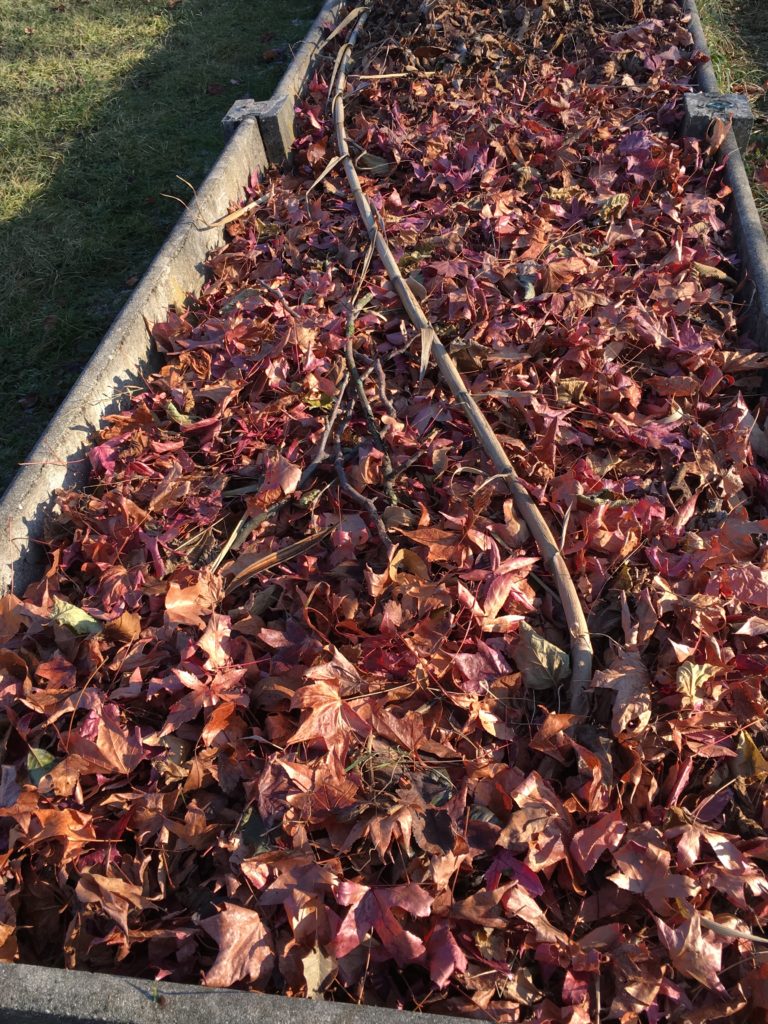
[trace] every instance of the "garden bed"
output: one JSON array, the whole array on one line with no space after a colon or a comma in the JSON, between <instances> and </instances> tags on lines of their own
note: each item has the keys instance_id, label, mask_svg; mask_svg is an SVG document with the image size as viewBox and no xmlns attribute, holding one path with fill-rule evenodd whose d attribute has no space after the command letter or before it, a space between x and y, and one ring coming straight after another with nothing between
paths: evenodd
<instances>
[{"instance_id":1,"label":"garden bed","mask_svg":"<svg viewBox=\"0 0 768 1024\"><path fill-rule=\"evenodd\" d=\"M766 1007L754 936L766 914L763 679L768 669L765 440L761 380L768 359L740 326L739 255L726 219L721 134L702 143L678 137L683 98L697 71L689 34L674 3L525 3L516 9L438 3L375 6L349 52L338 32L300 102L292 167L249 180L246 210L230 221L199 296L152 329L163 365L103 427L89 452L89 484L61 492L46 534L49 568L20 598L2 598L4 955L26 962L504 1021L759 1019ZM585 655L566 625L562 559L590 631L595 667L581 707L572 686L569 650ZM346 135L374 215L374 242L386 238L402 278L393 285L372 249L335 148ZM523 483L517 490L489 463L471 411L474 400ZM414 298L435 329L409 325L398 295ZM445 386L441 344L463 375L457 398ZM558 538L554 556L540 538L526 494ZM345 113L330 87L349 62Z\"/></svg>"}]
</instances>

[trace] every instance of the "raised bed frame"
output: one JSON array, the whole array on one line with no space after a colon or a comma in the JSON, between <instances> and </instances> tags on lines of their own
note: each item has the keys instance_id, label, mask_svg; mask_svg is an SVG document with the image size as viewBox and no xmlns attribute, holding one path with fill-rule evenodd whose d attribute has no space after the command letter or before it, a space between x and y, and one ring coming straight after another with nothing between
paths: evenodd
<instances>
[{"instance_id":1,"label":"raised bed frame","mask_svg":"<svg viewBox=\"0 0 768 1024\"><path fill-rule=\"evenodd\" d=\"M732 192L729 208L742 265L742 280L747 289L748 307L744 318L753 338L764 348L768 347L768 243L756 205L742 155L733 132L729 130L720 152L727 158L725 179ZM695 0L684 0L684 7L690 18L689 28L694 38L696 49L709 57L710 53L704 30ZM698 84L702 92L716 94L720 92L711 61L700 65L698 72Z\"/></svg>"},{"instance_id":2,"label":"raised bed frame","mask_svg":"<svg viewBox=\"0 0 768 1024\"><path fill-rule=\"evenodd\" d=\"M180 303L203 283L205 255L223 242L223 228L202 228L224 214L253 170L263 171L287 158L294 135L294 107L312 73L324 27L337 21L348 0L327 0L270 100L236 102L222 123L231 136L214 167L96 351L24 465L0 500L0 593L22 591L41 574L45 552L40 542L45 518L54 506L56 490L84 483L88 476L87 445L103 416L119 408L125 394L154 363L148 325L164 318L168 306ZM165 983L22 964L0 964L0 1024L232 1024L394 1024L415 1019L413 1014L377 1008ZM768 246L739 147L731 130L722 147L727 159L726 180L732 192L731 211L749 302L747 313L750 335L768 347ZM695 0L683 0L697 50L710 55ZM699 68L698 84L704 93L720 92L710 63ZM430 1014L432 1024L454 1024L457 1019Z\"/></svg>"},{"instance_id":3,"label":"raised bed frame","mask_svg":"<svg viewBox=\"0 0 768 1024\"><path fill-rule=\"evenodd\" d=\"M295 102L310 78L325 27L336 22L347 0L327 0L269 101L238 101L222 122L230 137L213 169L87 364L82 373L0 501L0 594L9 590L20 593L42 573L45 551L39 542L46 517L54 505L56 490L84 484L88 473L87 450L89 439L104 416L118 409L128 389L140 383L142 375L154 364L148 325L164 319L169 306L183 302L188 294L198 291L204 279L206 255L224 241L223 228L204 228L226 213L230 202L240 196L252 170L263 171L271 164L279 164L287 157L293 139Z\"/></svg>"}]
</instances>

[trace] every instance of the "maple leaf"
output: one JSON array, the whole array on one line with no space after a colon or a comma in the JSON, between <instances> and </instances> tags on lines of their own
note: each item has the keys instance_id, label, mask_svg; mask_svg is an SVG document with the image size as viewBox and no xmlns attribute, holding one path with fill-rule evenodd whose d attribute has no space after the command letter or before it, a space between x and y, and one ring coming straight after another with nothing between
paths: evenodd
<instances>
[{"instance_id":1,"label":"maple leaf","mask_svg":"<svg viewBox=\"0 0 768 1024\"><path fill-rule=\"evenodd\" d=\"M300 467L290 462L283 456L278 453L268 458L264 481L264 489L268 492L276 490L284 495L289 495L295 491L301 478L302 472Z\"/></svg>"},{"instance_id":2,"label":"maple leaf","mask_svg":"<svg viewBox=\"0 0 768 1024\"><path fill-rule=\"evenodd\" d=\"M515 884L506 889L500 896L500 904L508 915L518 918L533 929L537 941L541 943L552 943L566 947L570 944L566 933L551 924L547 919L543 910L527 890L519 885Z\"/></svg>"},{"instance_id":3,"label":"maple leaf","mask_svg":"<svg viewBox=\"0 0 768 1024\"><path fill-rule=\"evenodd\" d=\"M178 581L171 579L165 598L165 612L169 623L203 627L205 615L213 611L221 598L221 583L207 571L202 571L198 574L187 573Z\"/></svg>"},{"instance_id":4,"label":"maple leaf","mask_svg":"<svg viewBox=\"0 0 768 1024\"><path fill-rule=\"evenodd\" d=\"M619 871L608 877L616 886L633 893L643 894L657 914L668 913L670 902L677 900L687 900L697 887L689 877L670 872L671 854L662 846L660 834L651 828L636 828L628 831L622 846L612 852L612 857Z\"/></svg>"},{"instance_id":5,"label":"maple leaf","mask_svg":"<svg viewBox=\"0 0 768 1024\"><path fill-rule=\"evenodd\" d=\"M350 733L364 737L370 733L370 727L348 702L342 699L338 687L324 682L317 682L297 690L291 707L309 709L309 714L302 722L291 738L291 744L320 741L324 743L329 750L344 747L348 742Z\"/></svg>"},{"instance_id":6,"label":"maple leaf","mask_svg":"<svg viewBox=\"0 0 768 1024\"><path fill-rule=\"evenodd\" d=\"M612 690L615 696L612 718L612 730L615 736L640 733L647 727L651 717L650 677L639 651L623 648L609 669L595 673L592 684L593 688L606 688Z\"/></svg>"},{"instance_id":7,"label":"maple leaf","mask_svg":"<svg viewBox=\"0 0 768 1024\"><path fill-rule=\"evenodd\" d=\"M109 702L99 709L94 709L81 724L78 732L70 734L66 742L67 753L78 755L89 770L110 774L114 773L129 775L147 755L143 748L138 729L129 732L121 723L119 707Z\"/></svg>"},{"instance_id":8,"label":"maple leaf","mask_svg":"<svg viewBox=\"0 0 768 1024\"><path fill-rule=\"evenodd\" d=\"M441 989L446 987L455 973L463 973L467 968L468 962L466 956L457 942L446 920L439 920L427 937L426 945L430 976L435 985Z\"/></svg>"},{"instance_id":9,"label":"maple leaf","mask_svg":"<svg viewBox=\"0 0 768 1024\"><path fill-rule=\"evenodd\" d=\"M205 973L204 982L207 986L227 988L242 980L246 980L257 985L264 985L274 966L275 960L273 946L270 934L257 911L227 903L221 911L214 916L201 921L202 929L214 939L218 946L218 954L211 968Z\"/></svg>"},{"instance_id":10,"label":"maple leaf","mask_svg":"<svg viewBox=\"0 0 768 1024\"><path fill-rule=\"evenodd\" d=\"M529 595L524 589L519 578L521 569L531 568L540 560L536 558L522 558L515 559L512 565L507 564L506 571L493 576L486 589L483 602L483 613L489 624L496 619L504 604L512 597L527 611L532 612L536 609L533 600L533 591Z\"/></svg>"},{"instance_id":11,"label":"maple leaf","mask_svg":"<svg viewBox=\"0 0 768 1024\"><path fill-rule=\"evenodd\" d=\"M575 833L570 845L570 851L582 872L587 872L593 869L602 855L607 851L615 849L620 843L626 832L627 827L619 811L613 811L600 817L590 826Z\"/></svg>"},{"instance_id":12,"label":"maple leaf","mask_svg":"<svg viewBox=\"0 0 768 1024\"><path fill-rule=\"evenodd\" d=\"M338 968L335 959L324 952L319 946L316 946L302 957L302 966L306 987L306 994L308 998L321 998Z\"/></svg>"},{"instance_id":13,"label":"maple leaf","mask_svg":"<svg viewBox=\"0 0 768 1024\"><path fill-rule=\"evenodd\" d=\"M755 607L768 608L768 570L761 569L750 563L727 566L722 569L721 584L721 590L726 597L732 595L741 601Z\"/></svg>"},{"instance_id":14,"label":"maple leaf","mask_svg":"<svg viewBox=\"0 0 768 1024\"><path fill-rule=\"evenodd\" d=\"M573 825L570 816L551 788L537 773L533 771L510 795L519 808L512 814L498 838L498 845L526 852L526 863L533 871L539 871L567 858L567 841Z\"/></svg>"},{"instance_id":15,"label":"maple leaf","mask_svg":"<svg viewBox=\"0 0 768 1024\"><path fill-rule=\"evenodd\" d=\"M245 726L243 720L237 713L237 705L233 703L221 703L213 709L206 719L205 725L201 733L201 740L205 746L215 746L232 741L245 732Z\"/></svg>"},{"instance_id":16,"label":"maple leaf","mask_svg":"<svg viewBox=\"0 0 768 1024\"><path fill-rule=\"evenodd\" d=\"M566 653L539 634L525 622L520 622L520 639L514 655L516 664L522 674L525 685L534 690L557 688L570 675L570 658Z\"/></svg>"},{"instance_id":17,"label":"maple leaf","mask_svg":"<svg viewBox=\"0 0 768 1024\"><path fill-rule=\"evenodd\" d=\"M301 793L287 795L287 803L298 811L301 817L307 821L316 824L348 818L354 808L360 804L358 788L354 778L346 770L335 748L331 745L328 757L310 765L282 760L279 763Z\"/></svg>"},{"instance_id":18,"label":"maple leaf","mask_svg":"<svg viewBox=\"0 0 768 1024\"><path fill-rule=\"evenodd\" d=\"M335 892L336 899L339 904L350 908L343 920L334 943L334 953L337 958L346 956L355 950L371 932L375 933L387 955L402 967L421 959L425 952L425 945L419 937L404 928L395 914L394 910L401 910L415 917L429 916L432 900L425 890L415 883L394 886L390 888L378 887L373 888L357 883L343 881L337 886Z\"/></svg>"},{"instance_id":19,"label":"maple leaf","mask_svg":"<svg viewBox=\"0 0 768 1024\"><path fill-rule=\"evenodd\" d=\"M0 893L0 962L11 963L17 960L18 954L18 946L16 924L16 915L10 900L5 893Z\"/></svg>"},{"instance_id":20,"label":"maple leaf","mask_svg":"<svg viewBox=\"0 0 768 1024\"><path fill-rule=\"evenodd\" d=\"M141 910L154 908L152 902L144 897L140 886L115 875L101 874L95 871L80 873L75 891L76 898L82 903L95 906L118 924L125 934L129 933L128 914L131 909Z\"/></svg>"},{"instance_id":21,"label":"maple leaf","mask_svg":"<svg viewBox=\"0 0 768 1024\"><path fill-rule=\"evenodd\" d=\"M722 944L714 938L705 937L702 932L700 915L694 911L676 929L668 925L660 918L655 919L660 938L670 955L673 966L685 975L720 993L724 993L725 989L719 977L721 968Z\"/></svg>"}]
</instances>

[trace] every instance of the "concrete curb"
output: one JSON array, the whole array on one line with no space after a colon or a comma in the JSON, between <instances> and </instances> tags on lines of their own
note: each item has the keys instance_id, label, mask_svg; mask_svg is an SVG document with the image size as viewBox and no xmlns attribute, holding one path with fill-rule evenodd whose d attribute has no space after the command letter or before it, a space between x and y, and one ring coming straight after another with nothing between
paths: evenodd
<instances>
[{"instance_id":1,"label":"concrete curb","mask_svg":"<svg viewBox=\"0 0 768 1024\"><path fill-rule=\"evenodd\" d=\"M14 964L0 964L0 1024L233 1024L361 1024L418 1024L421 1015L376 1007L265 995L229 989L215 989L199 986L158 983L118 976ZM458 1018L429 1014L429 1024L457 1024Z\"/></svg>"},{"instance_id":2,"label":"concrete curb","mask_svg":"<svg viewBox=\"0 0 768 1024\"><path fill-rule=\"evenodd\" d=\"M281 164L289 155L295 136L295 104L311 77L320 44L326 30L334 25L348 0L326 0L300 48L279 83L272 97L265 101L242 100L235 103L222 121L225 130L231 131L245 118L254 118L258 121L269 164Z\"/></svg>"},{"instance_id":3,"label":"concrete curb","mask_svg":"<svg viewBox=\"0 0 768 1024\"><path fill-rule=\"evenodd\" d=\"M748 291L746 316L750 334L761 347L768 348L768 245L742 155L733 131L729 130L720 152L727 159L725 179L732 192L730 208L738 250L742 260L743 279ZM706 36L695 0L684 0L684 10L690 17L690 27L696 50L710 57ZM702 92L715 93L720 92L711 60L699 66L697 77Z\"/></svg>"},{"instance_id":4,"label":"concrete curb","mask_svg":"<svg viewBox=\"0 0 768 1024\"><path fill-rule=\"evenodd\" d=\"M253 169L265 170L267 162L256 122L247 120L239 127L195 197L89 361L74 386L0 502L0 592L12 588L19 593L39 575L43 554L36 542L42 535L44 519L54 504L54 492L59 488L76 486L87 478L87 443L103 416L118 409L128 388L136 384L149 365L152 350L147 325L164 319L169 306L183 301L188 293L199 289L204 277L204 263L207 253L223 241L223 229L197 227L212 222L227 212L228 204L240 194Z\"/></svg>"},{"instance_id":5,"label":"concrete curb","mask_svg":"<svg viewBox=\"0 0 768 1024\"><path fill-rule=\"evenodd\" d=\"M294 103L311 77L320 41L345 5L347 0L326 0L272 97L265 102L238 101L223 120L231 136L217 162L95 352L23 466L0 499L0 594L10 590L20 593L41 574L45 552L40 544L45 518L55 504L55 490L76 486L87 479L87 445L103 417L123 405L126 391L137 384L150 365L152 354L147 325L163 319L169 306L182 301L203 284L205 255L223 242L223 229L198 229L223 215L254 169L261 171L286 159L294 139Z\"/></svg>"}]
</instances>

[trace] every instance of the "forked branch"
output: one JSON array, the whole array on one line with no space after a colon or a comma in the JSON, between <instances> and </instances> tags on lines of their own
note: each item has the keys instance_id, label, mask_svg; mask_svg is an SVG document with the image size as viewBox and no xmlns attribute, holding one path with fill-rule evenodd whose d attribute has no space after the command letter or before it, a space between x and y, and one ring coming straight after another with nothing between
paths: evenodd
<instances>
[{"instance_id":1,"label":"forked branch","mask_svg":"<svg viewBox=\"0 0 768 1024\"><path fill-rule=\"evenodd\" d=\"M425 337L431 339L431 351L441 376L464 411L497 473L501 475L519 513L529 528L543 559L554 579L569 629L572 665L570 706L573 713L582 714L587 710L587 689L592 679L592 646L586 618L575 586L552 531L514 469L496 434L478 405L467 389L455 363L440 340L438 334L403 277L392 252L377 225L374 212L363 190L350 152L345 126L344 95L353 48L367 17L367 12L361 14L338 59L332 106L338 150L350 188L355 198L361 219L412 324L421 331L423 346Z\"/></svg>"}]
</instances>

